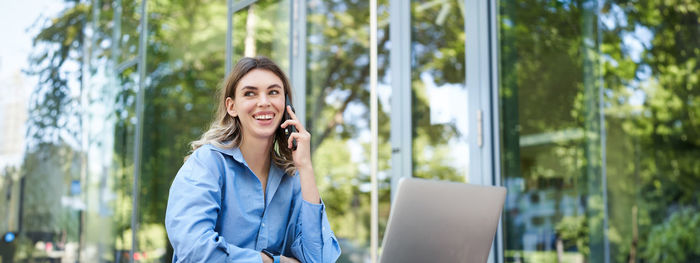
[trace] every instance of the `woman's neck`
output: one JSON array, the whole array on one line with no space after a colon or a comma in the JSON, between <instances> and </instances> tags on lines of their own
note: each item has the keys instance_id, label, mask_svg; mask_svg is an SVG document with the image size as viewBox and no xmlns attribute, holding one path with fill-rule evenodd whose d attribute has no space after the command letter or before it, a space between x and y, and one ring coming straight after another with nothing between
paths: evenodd
<instances>
[{"instance_id":1,"label":"woman's neck","mask_svg":"<svg viewBox=\"0 0 700 263\"><path fill-rule=\"evenodd\" d=\"M252 171L259 177L267 178L269 170L270 164L270 149L272 146L273 139L245 138L244 136L239 147L244 158L246 162Z\"/></svg>"}]
</instances>

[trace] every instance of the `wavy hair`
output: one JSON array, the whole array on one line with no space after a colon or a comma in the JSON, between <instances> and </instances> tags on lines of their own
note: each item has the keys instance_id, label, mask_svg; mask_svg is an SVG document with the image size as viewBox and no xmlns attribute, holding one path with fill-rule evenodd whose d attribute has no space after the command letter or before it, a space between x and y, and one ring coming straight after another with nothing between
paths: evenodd
<instances>
[{"instance_id":1,"label":"wavy hair","mask_svg":"<svg viewBox=\"0 0 700 263\"><path fill-rule=\"evenodd\" d=\"M193 151L206 144L211 144L219 148L230 149L240 146L243 132L239 118L230 116L227 111L225 102L228 97L235 99L235 91L239 82L246 74L255 69L260 69L269 71L276 75L282 81L285 94L288 95L291 103L292 98L291 89L288 79L281 69L269 58L261 56L255 57L245 57L239 60L233 69L229 74L219 92L217 110L215 118L210 127L201 137L199 140L192 141L190 145ZM274 164L284 170L286 174L293 175L296 169L293 164L292 151L287 146L287 140L280 128L274 135L273 147L270 150L270 158ZM185 160L190 156L188 155Z\"/></svg>"}]
</instances>

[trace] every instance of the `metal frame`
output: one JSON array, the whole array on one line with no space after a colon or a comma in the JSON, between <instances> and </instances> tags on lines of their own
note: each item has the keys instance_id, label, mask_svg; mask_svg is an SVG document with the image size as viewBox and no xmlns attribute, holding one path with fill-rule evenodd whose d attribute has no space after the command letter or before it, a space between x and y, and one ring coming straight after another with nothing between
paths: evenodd
<instances>
[{"instance_id":1,"label":"metal frame","mask_svg":"<svg viewBox=\"0 0 700 263\"><path fill-rule=\"evenodd\" d=\"M130 262L134 262L134 253L138 247L138 213L139 191L139 184L141 161L142 136L143 132L144 100L146 84L145 80L146 76L146 52L148 28L147 9L147 0L142 0L141 5L141 16L139 38L139 50L138 54L139 60L138 64L139 80L138 84L139 88L137 93L136 104L137 125L136 125L134 141L134 169L132 195L132 216L131 220L132 236L132 247L130 253Z\"/></svg>"},{"instance_id":2,"label":"metal frame","mask_svg":"<svg viewBox=\"0 0 700 263\"><path fill-rule=\"evenodd\" d=\"M490 102L491 85L490 80L489 42L488 1L465 0L465 15L465 33L467 37L465 42L466 80L466 85L468 92L468 113L470 126L469 127L469 165L468 182L473 184L490 185L494 184L492 176L493 172L491 164L492 137L491 130L492 124Z\"/></svg>"},{"instance_id":3,"label":"metal frame","mask_svg":"<svg viewBox=\"0 0 700 263\"><path fill-rule=\"evenodd\" d=\"M306 91L306 8L306 0L291 0L290 3L290 43L290 68L288 73L293 91L294 108L298 119L306 125L306 101L305 97Z\"/></svg>"},{"instance_id":4,"label":"metal frame","mask_svg":"<svg viewBox=\"0 0 700 263\"><path fill-rule=\"evenodd\" d=\"M496 0L483 1L473 0L465 0L465 33L467 37L465 42L466 68L466 84L468 91L468 104L469 128L469 165L468 182L473 184L488 185L500 185L500 163L498 147L498 106L497 37ZM503 232L500 222L489 257L488 262L503 262L502 244L503 240Z\"/></svg>"},{"instance_id":5,"label":"metal frame","mask_svg":"<svg viewBox=\"0 0 700 263\"><path fill-rule=\"evenodd\" d=\"M378 113L377 96L377 43L377 0L370 0L370 104L370 120L371 142L370 172L371 178L371 198L370 251L371 262L377 262L378 246L378 194L377 179L378 145L378 122L377 117Z\"/></svg>"},{"instance_id":6,"label":"metal frame","mask_svg":"<svg viewBox=\"0 0 700 263\"><path fill-rule=\"evenodd\" d=\"M245 0L239 1L234 3L235 0L227 0L227 25L226 48L225 69L224 78L228 75L232 68L233 44L232 40L233 36L233 16L236 12L253 4L257 2L257 0Z\"/></svg>"},{"instance_id":7,"label":"metal frame","mask_svg":"<svg viewBox=\"0 0 700 263\"><path fill-rule=\"evenodd\" d=\"M412 177L412 139L411 82L411 50L410 43L411 39L410 16L410 1L400 0L390 0L390 38L392 45L390 55L392 96L391 105L391 130L390 132L392 149L391 166L391 200L393 202L399 179L405 177Z\"/></svg>"},{"instance_id":8,"label":"metal frame","mask_svg":"<svg viewBox=\"0 0 700 263\"><path fill-rule=\"evenodd\" d=\"M493 185L502 186L500 142L499 105L499 69L498 64L499 60L498 47L498 34L499 30L498 23L498 4L497 0L488 0L488 18L489 46L490 90L490 96L489 101L491 113L489 117L491 121L491 158L492 180ZM504 238L503 221L503 216L501 216L492 250L493 262L504 262L504 249L503 242Z\"/></svg>"},{"instance_id":9,"label":"metal frame","mask_svg":"<svg viewBox=\"0 0 700 263\"><path fill-rule=\"evenodd\" d=\"M242 0L235 3L230 2L233 0L231 0L228 2L232 4L229 5L229 10L232 14L257 2L257 0Z\"/></svg>"}]
</instances>

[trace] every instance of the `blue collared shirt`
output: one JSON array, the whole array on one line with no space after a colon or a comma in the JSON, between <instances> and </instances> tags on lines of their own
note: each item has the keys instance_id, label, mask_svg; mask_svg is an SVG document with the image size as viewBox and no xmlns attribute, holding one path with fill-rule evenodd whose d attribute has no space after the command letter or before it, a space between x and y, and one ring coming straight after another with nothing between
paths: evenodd
<instances>
[{"instance_id":1,"label":"blue collared shirt","mask_svg":"<svg viewBox=\"0 0 700 263\"><path fill-rule=\"evenodd\" d=\"M246 163L239 148L223 149L210 145L205 145L194 151L181 168L176 176L170 189L165 220L167 233L174 250L173 262L262 262L260 251L266 249L272 252L295 258L302 262L335 262L341 253L338 241L331 230L327 217L324 204L312 204L302 199L299 175L290 176L275 165L271 165L266 189L262 189L261 183Z\"/></svg>"}]
</instances>

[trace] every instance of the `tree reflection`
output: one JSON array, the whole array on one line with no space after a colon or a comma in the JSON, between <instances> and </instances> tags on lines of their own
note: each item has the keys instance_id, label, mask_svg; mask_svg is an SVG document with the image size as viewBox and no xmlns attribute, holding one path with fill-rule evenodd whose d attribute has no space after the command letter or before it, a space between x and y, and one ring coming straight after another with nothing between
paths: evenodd
<instances>
[{"instance_id":1,"label":"tree reflection","mask_svg":"<svg viewBox=\"0 0 700 263\"><path fill-rule=\"evenodd\" d=\"M689 223L697 220L687 211L698 211L697 183L700 170L694 161L700 157L697 115L699 66L696 61L700 52L698 32L698 3L683 1L666 2L662 1L605 1L598 12L590 1L550 2L523 0L501 2L500 33L501 110L503 121L503 153L505 181L515 192L519 204L510 209L506 222L506 257L523 257L528 251L559 250L552 259L566 260L567 252L578 252L593 261L602 253L602 247L592 244L591 238L602 234L602 213L580 213L578 209L602 211L600 195L595 193L595 187L603 187L596 181L596 164L601 156L594 155L599 139L595 133L597 120L586 116L601 106L605 115L604 144L607 158L603 167L607 174L608 230L612 259L619 262L680 260L685 261L697 260L697 240L680 235L672 229L681 222ZM549 240L527 247L523 235L527 231L556 235L556 243ZM590 99L600 84L603 96L602 105ZM555 209L552 215L537 209L546 207ZM684 227L691 232L699 231L691 224ZM600 24L591 19L590 15L599 16ZM535 218L527 216L534 211L540 211ZM578 197L585 197L588 201L579 203ZM597 68L590 69L589 61Z\"/></svg>"}]
</instances>

